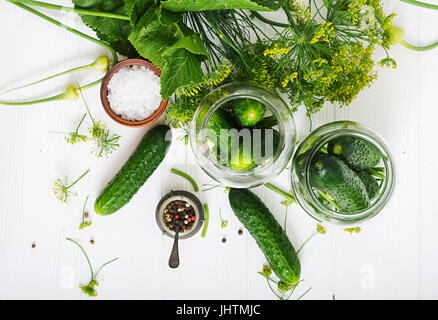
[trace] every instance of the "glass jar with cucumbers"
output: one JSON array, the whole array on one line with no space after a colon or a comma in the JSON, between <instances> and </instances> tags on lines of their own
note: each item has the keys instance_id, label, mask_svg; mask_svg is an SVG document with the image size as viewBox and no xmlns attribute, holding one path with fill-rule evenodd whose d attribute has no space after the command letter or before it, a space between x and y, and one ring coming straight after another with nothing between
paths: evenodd
<instances>
[{"instance_id":1,"label":"glass jar with cucumbers","mask_svg":"<svg viewBox=\"0 0 438 320\"><path fill-rule=\"evenodd\" d=\"M295 144L296 131L294 119L286 103L276 93L257 86L239 82L234 82L220 87L209 93L203 100L194 115L190 130L190 141L193 152L199 165L208 175L223 185L232 187L243 188L253 187L264 183L276 176L284 169L291 159Z\"/></svg>"},{"instance_id":2,"label":"glass jar with cucumbers","mask_svg":"<svg viewBox=\"0 0 438 320\"><path fill-rule=\"evenodd\" d=\"M292 160L291 173L291 180L293 192L302 208L311 216L319 221L345 226L354 226L373 217L381 211L391 197L395 183L395 173L394 162L386 144L380 136L370 129L359 123L348 121L338 121L326 124L313 131L299 146Z\"/></svg>"}]
</instances>

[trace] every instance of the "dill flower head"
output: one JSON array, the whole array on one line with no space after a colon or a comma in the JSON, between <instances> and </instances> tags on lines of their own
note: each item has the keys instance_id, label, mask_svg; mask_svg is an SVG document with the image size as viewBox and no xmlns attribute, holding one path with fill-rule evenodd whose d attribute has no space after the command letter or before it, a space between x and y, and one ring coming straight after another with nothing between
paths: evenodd
<instances>
[{"instance_id":1,"label":"dill flower head","mask_svg":"<svg viewBox=\"0 0 438 320\"><path fill-rule=\"evenodd\" d=\"M82 135L77 132L70 132L66 138L65 136L65 140L69 143L73 145L74 145L77 143L84 142L88 141L88 137L84 135Z\"/></svg>"},{"instance_id":2,"label":"dill flower head","mask_svg":"<svg viewBox=\"0 0 438 320\"><path fill-rule=\"evenodd\" d=\"M109 130L103 130L105 131L101 132L99 137L94 139L95 143L95 145L92 152L98 157L102 157L104 155L107 157L120 146L118 142L121 137L115 134L110 134Z\"/></svg>"},{"instance_id":3,"label":"dill flower head","mask_svg":"<svg viewBox=\"0 0 438 320\"><path fill-rule=\"evenodd\" d=\"M54 183L53 191L57 199L62 202L67 203L69 202L71 198L77 195L76 193L71 190L68 184L67 177L65 177L63 182L61 179L57 179Z\"/></svg>"},{"instance_id":4,"label":"dill flower head","mask_svg":"<svg viewBox=\"0 0 438 320\"><path fill-rule=\"evenodd\" d=\"M268 265L263 265L262 271L258 273L267 278L269 278L272 274L272 268Z\"/></svg>"},{"instance_id":5,"label":"dill flower head","mask_svg":"<svg viewBox=\"0 0 438 320\"><path fill-rule=\"evenodd\" d=\"M79 227L80 231L81 230L89 226L91 226L92 222L90 221L85 221L81 223Z\"/></svg>"},{"instance_id":6,"label":"dill flower head","mask_svg":"<svg viewBox=\"0 0 438 320\"><path fill-rule=\"evenodd\" d=\"M284 293L288 292L288 291L293 289L296 285L291 285L286 283L282 281L279 281L277 285L277 288L280 293Z\"/></svg>"},{"instance_id":7,"label":"dill flower head","mask_svg":"<svg viewBox=\"0 0 438 320\"><path fill-rule=\"evenodd\" d=\"M81 292L89 296L90 297L96 297L98 293L97 292L95 287L100 285L99 284L96 280L92 280L86 285L79 285Z\"/></svg>"}]
</instances>

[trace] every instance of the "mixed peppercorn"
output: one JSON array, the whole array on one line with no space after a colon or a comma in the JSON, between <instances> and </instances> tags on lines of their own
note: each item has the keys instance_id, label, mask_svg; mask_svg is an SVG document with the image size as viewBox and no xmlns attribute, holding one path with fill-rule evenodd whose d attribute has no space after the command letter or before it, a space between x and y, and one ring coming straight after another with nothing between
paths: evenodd
<instances>
[{"instance_id":1,"label":"mixed peppercorn","mask_svg":"<svg viewBox=\"0 0 438 320\"><path fill-rule=\"evenodd\" d=\"M186 232L191 230L196 220L196 213L194 208L188 202L181 200L174 200L168 204L165 208L163 212L163 220L166 226L171 230L175 232L179 229L180 232Z\"/></svg>"}]
</instances>

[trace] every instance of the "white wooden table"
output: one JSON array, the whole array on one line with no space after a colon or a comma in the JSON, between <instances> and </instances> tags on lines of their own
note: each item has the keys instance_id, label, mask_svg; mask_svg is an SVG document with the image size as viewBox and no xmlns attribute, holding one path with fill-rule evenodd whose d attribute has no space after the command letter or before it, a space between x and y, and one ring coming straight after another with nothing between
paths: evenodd
<instances>
[{"instance_id":1,"label":"white wooden table","mask_svg":"<svg viewBox=\"0 0 438 320\"><path fill-rule=\"evenodd\" d=\"M85 111L81 101L54 103L31 107L0 107L0 299L27 298L86 299L77 286L90 280L88 267L79 249L64 238L71 237L82 242L95 266L115 257L120 259L104 269L98 299L270 299L275 298L258 272L266 260L247 231L240 237L237 232L241 226L230 210L224 190L200 192L199 197L210 204L210 223L206 239L199 236L180 242L181 267L173 271L167 266L172 240L160 234L155 221L154 210L159 199L171 189L192 188L185 180L170 173L169 168L174 167L193 175L199 183L213 183L195 163L189 147L177 142L172 147L165 161L129 204L112 216L102 217L92 213L92 203L102 188L129 156L148 128L132 129L119 126L108 118L101 107L97 87L85 92L95 118L103 120L111 130L122 136L120 148L108 160L90 155L90 144L72 146L63 141L63 136L49 132L73 129ZM379 78L371 88L363 91L350 106L342 109L329 105L314 117L314 127L333 120L348 119L363 122L384 136L390 146L397 165L397 186L391 202L378 216L364 226L359 234L351 235L339 228L327 228L326 235L317 235L300 254L304 282L297 291L301 293L312 287L306 299L331 299L334 293L337 299L438 298L438 208L436 199L438 180L438 148L437 129L438 107L438 50L424 53L416 53L395 45L390 52L399 65L396 70L379 70ZM105 50L58 28L4 1L0 1L0 91L8 87L90 62ZM420 45L437 40L438 13L392 1L388 7L398 12L395 23L406 30L406 40ZM297 248L315 230L315 222L296 205L289 208L286 231ZM58 92L78 79L82 84L98 77L97 73L85 72L16 93L13 97L20 99ZM72 180L88 168L92 171L77 186L78 196L68 205L59 204L52 192L53 180L67 175ZM283 198L260 186L256 191L280 221L284 219L285 209L280 203ZM89 207L93 225L79 232L82 205L86 195L90 195ZM75 15L44 11L70 25L92 34ZM300 140L308 133L308 122L302 111L295 114ZM289 177L286 171L272 182L289 190ZM230 226L220 229L219 207ZM224 244L220 241L225 235L228 241Z\"/></svg>"}]
</instances>

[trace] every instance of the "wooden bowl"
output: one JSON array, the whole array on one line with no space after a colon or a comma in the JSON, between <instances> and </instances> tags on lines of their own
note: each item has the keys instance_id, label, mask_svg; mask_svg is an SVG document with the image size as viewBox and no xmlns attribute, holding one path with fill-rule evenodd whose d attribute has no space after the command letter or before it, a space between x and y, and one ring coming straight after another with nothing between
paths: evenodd
<instances>
[{"instance_id":1,"label":"wooden bowl","mask_svg":"<svg viewBox=\"0 0 438 320\"><path fill-rule=\"evenodd\" d=\"M127 59L118 63L110 68L110 69L104 77L101 86L100 93L102 105L106 113L116 122L122 125L129 127L142 127L150 124L156 120L161 116L165 109L168 103L168 99L161 101L161 104L151 116L145 119L138 121L132 121L123 119L120 115L116 114L111 108L108 99L108 84L114 74L121 69L125 67L134 66L144 66L153 71L159 78L161 75L161 70L154 65L148 61L140 59Z\"/></svg>"}]
</instances>

